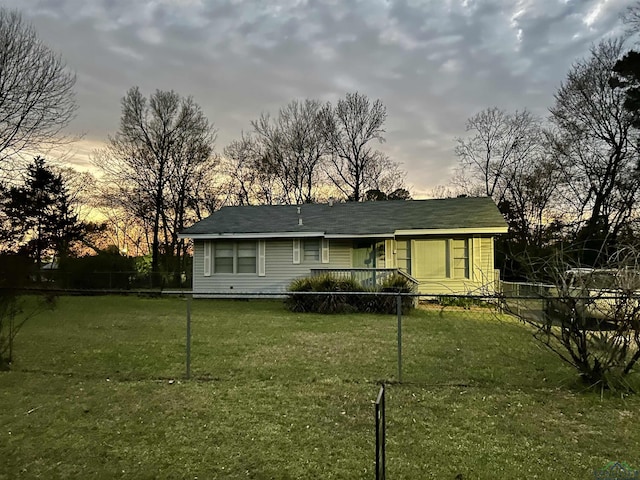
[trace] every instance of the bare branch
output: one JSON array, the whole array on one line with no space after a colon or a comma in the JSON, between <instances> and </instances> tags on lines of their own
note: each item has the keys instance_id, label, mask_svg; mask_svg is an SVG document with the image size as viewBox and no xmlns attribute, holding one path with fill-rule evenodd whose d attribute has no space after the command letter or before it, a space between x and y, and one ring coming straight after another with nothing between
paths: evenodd
<instances>
[{"instance_id":1,"label":"bare branch","mask_svg":"<svg viewBox=\"0 0 640 480\"><path fill-rule=\"evenodd\" d=\"M384 142L384 136L385 131L383 127L387 115L386 108L380 100L375 100L372 104L366 96L357 92L346 94L345 98L339 100L336 106L326 105L322 112L322 120L324 132L331 151L329 166L326 173L335 186L349 198L355 201L359 201L363 198L367 185L372 185L377 180L367 176L376 171L374 164L385 157L370 146L372 141Z\"/></svg>"},{"instance_id":2,"label":"bare branch","mask_svg":"<svg viewBox=\"0 0 640 480\"><path fill-rule=\"evenodd\" d=\"M41 42L32 26L24 22L20 14L0 7L0 170L12 168L10 159L25 150L33 150L39 147L47 147L67 141L60 133L74 117L77 108L73 88L76 80L75 75L68 71L62 59Z\"/></svg>"}]
</instances>

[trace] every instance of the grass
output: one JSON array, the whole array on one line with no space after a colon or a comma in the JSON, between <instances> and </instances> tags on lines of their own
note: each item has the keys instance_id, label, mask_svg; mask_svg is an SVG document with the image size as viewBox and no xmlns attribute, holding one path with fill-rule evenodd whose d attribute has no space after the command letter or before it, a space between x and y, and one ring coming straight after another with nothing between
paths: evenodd
<instances>
[{"instance_id":1,"label":"grass","mask_svg":"<svg viewBox=\"0 0 640 480\"><path fill-rule=\"evenodd\" d=\"M373 402L381 381L387 381L387 475L394 479L436 478L440 479L593 478L593 471L616 459L640 469L640 397L585 392L572 370L532 341L528 328L507 319L498 320L485 311L418 311L403 319L403 384L396 383L396 318L383 315L323 315L290 313L278 302L196 300L192 306L192 380L185 380L185 299L122 297L62 297L55 311L43 313L29 322L18 337L13 371L0 373L0 479L31 478L222 478L227 479L374 478Z\"/></svg>"}]
</instances>

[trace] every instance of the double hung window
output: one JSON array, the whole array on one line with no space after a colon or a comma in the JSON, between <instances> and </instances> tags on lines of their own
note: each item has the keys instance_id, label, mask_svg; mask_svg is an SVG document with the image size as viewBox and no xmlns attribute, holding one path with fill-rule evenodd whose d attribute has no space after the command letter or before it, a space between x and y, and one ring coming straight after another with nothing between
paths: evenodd
<instances>
[{"instance_id":1,"label":"double hung window","mask_svg":"<svg viewBox=\"0 0 640 480\"><path fill-rule=\"evenodd\" d=\"M321 263L325 264L329 263L329 240L322 238L294 238L292 245L292 264L308 263L306 264Z\"/></svg>"},{"instance_id":2,"label":"double hung window","mask_svg":"<svg viewBox=\"0 0 640 480\"><path fill-rule=\"evenodd\" d=\"M237 274L250 273L257 273L257 243L254 241L246 241L244 242L215 242L213 245L213 270L215 274L226 273L233 273Z\"/></svg>"},{"instance_id":3,"label":"double hung window","mask_svg":"<svg viewBox=\"0 0 640 480\"><path fill-rule=\"evenodd\" d=\"M320 239L303 239L303 260L305 263L310 262L320 262L320 250L321 248L320 243Z\"/></svg>"},{"instance_id":4,"label":"double hung window","mask_svg":"<svg viewBox=\"0 0 640 480\"><path fill-rule=\"evenodd\" d=\"M466 239L453 239L450 241L452 254L453 266L452 270L454 279L464 279L469 278L469 241Z\"/></svg>"}]
</instances>

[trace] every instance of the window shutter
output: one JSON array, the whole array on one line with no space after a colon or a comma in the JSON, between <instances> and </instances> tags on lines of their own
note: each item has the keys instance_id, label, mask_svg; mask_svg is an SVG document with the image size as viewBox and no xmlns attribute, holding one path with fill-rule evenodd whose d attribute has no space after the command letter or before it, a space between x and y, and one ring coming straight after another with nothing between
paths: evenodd
<instances>
[{"instance_id":1,"label":"window shutter","mask_svg":"<svg viewBox=\"0 0 640 480\"><path fill-rule=\"evenodd\" d=\"M470 266L469 264L470 272L470 278L471 278L477 281L482 281L485 285L487 282L487 278L482 278L483 272L483 267L481 262L482 256L482 242L481 238L477 237L473 237L470 254Z\"/></svg>"},{"instance_id":2,"label":"window shutter","mask_svg":"<svg viewBox=\"0 0 640 480\"><path fill-rule=\"evenodd\" d=\"M329 263L330 260L329 255L329 241L330 240L323 238L321 242L322 243L321 248L321 263L325 264Z\"/></svg>"},{"instance_id":3,"label":"window shutter","mask_svg":"<svg viewBox=\"0 0 640 480\"><path fill-rule=\"evenodd\" d=\"M300 264L300 239L293 239L293 248L292 263L295 264Z\"/></svg>"},{"instance_id":4,"label":"window shutter","mask_svg":"<svg viewBox=\"0 0 640 480\"><path fill-rule=\"evenodd\" d=\"M209 241L204 241L203 248L204 248L203 261L204 259L203 272L203 276L211 276L211 257L212 243Z\"/></svg>"},{"instance_id":5,"label":"window shutter","mask_svg":"<svg viewBox=\"0 0 640 480\"><path fill-rule=\"evenodd\" d=\"M265 240L260 240L258 243L258 276L266 276L266 247Z\"/></svg>"},{"instance_id":6,"label":"window shutter","mask_svg":"<svg viewBox=\"0 0 640 480\"><path fill-rule=\"evenodd\" d=\"M394 246L393 244L394 240L385 240L385 268L395 268Z\"/></svg>"}]
</instances>

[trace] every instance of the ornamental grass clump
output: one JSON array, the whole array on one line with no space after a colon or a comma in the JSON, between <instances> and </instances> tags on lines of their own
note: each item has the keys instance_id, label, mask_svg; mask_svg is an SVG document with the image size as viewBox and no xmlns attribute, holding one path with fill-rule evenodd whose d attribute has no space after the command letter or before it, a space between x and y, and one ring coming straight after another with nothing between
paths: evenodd
<instances>
[{"instance_id":1,"label":"ornamental grass clump","mask_svg":"<svg viewBox=\"0 0 640 480\"><path fill-rule=\"evenodd\" d=\"M341 292L354 292L363 291L363 288L355 281L351 279L342 279L329 275L320 275L318 276L306 277L294 280L289 287L289 292L301 292L301 295L289 295L286 301L286 305L291 311L298 312L341 313L348 313L358 311L352 306L353 300L350 295L346 295ZM306 292L318 292L318 295L311 295Z\"/></svg>"},{"instance_id":2,"label":"ornamental grass clump","mask_svg":"<svg viewBox=\"0 0 640 480\"><path fill-rule=\"evenodd\" d=\"M289 287L290 294L286 301L287 307L294 312L343 313L361 312L366 313L396 313L396 296L388 295L371 295L377 293L413 293L413 286L407 278L399 275L393 275L387 278L381 285L374 288L366 288L353 279L336 277L330 274L322 275L302 278L294 280ZM414 307L414 299L410 297L402 297L402 310L406 313ZM311 292L319 294L314 296ZM364 293L359 295L353 293Z\"/></svg>"}]
</instances>

